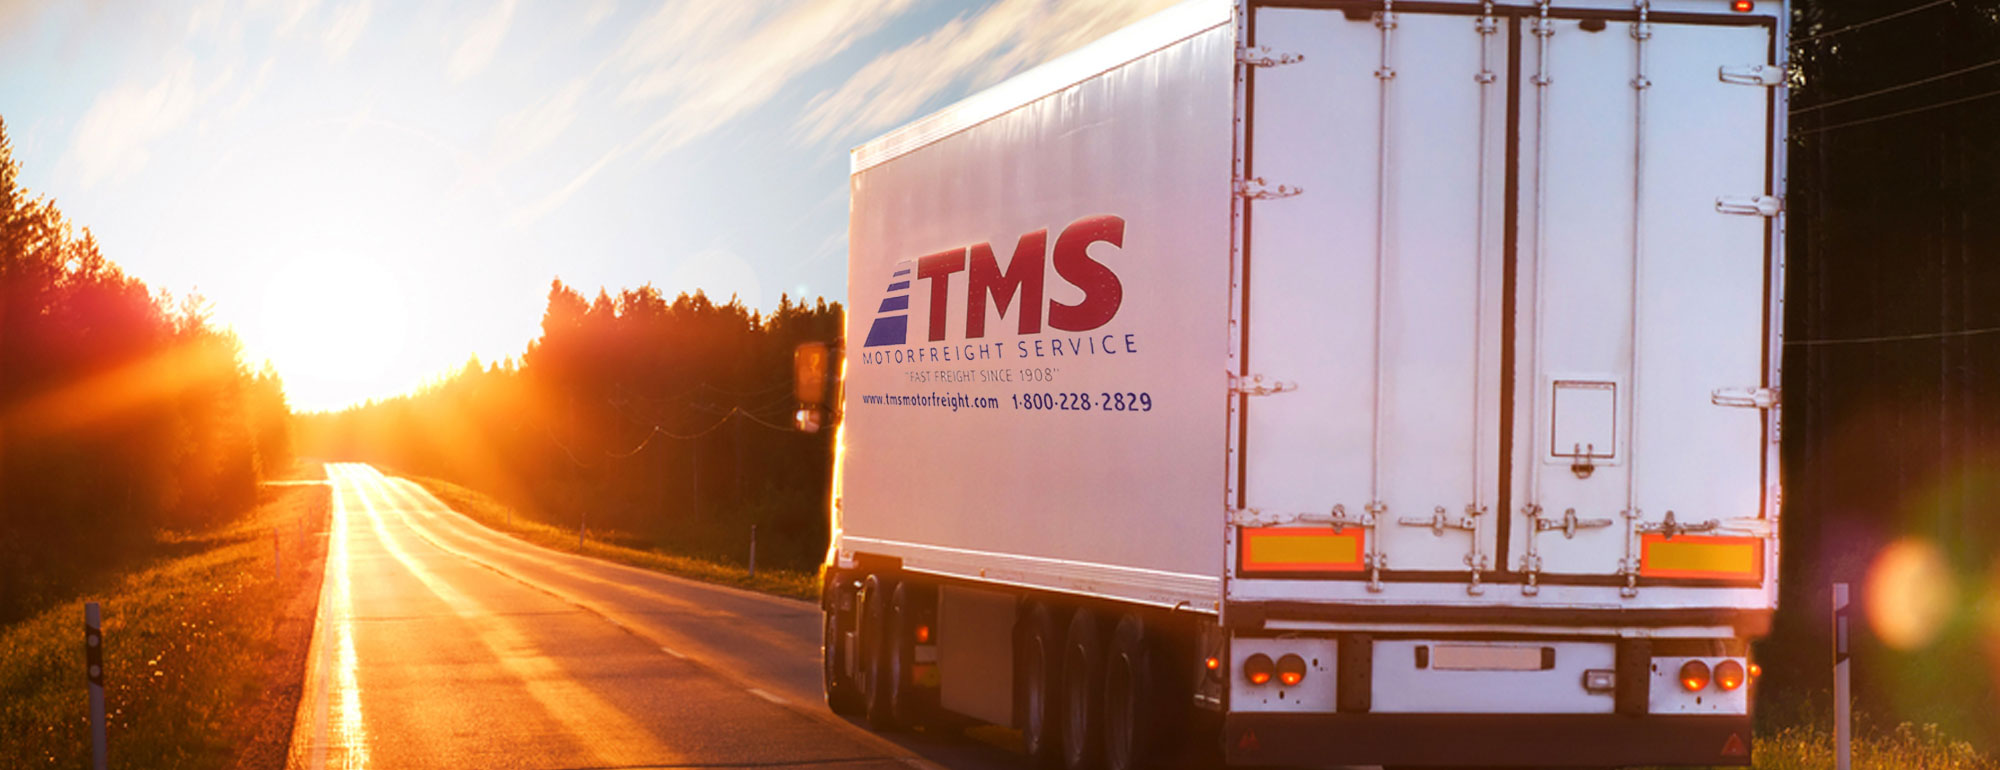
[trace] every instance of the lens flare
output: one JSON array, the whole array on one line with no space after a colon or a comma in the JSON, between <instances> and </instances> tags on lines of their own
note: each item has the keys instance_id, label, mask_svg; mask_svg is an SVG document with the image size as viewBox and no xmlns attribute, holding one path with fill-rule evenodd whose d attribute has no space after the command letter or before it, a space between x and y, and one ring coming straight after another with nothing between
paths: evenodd
<instances>
[{"instance_id":1,"label":"lens flare","mask_svg":"<svg viewBox=\"0 0 2000 770\"><path fill-rule=\"evenodd\" d=\"M1900 650L1913 650L1926 646L1936 639L1949 617L1957 598L1953 577L1942 553L1928 541L1906 538L1890 545L1877 556L1869 571L1863 602L1872 632L1887 645Z\"/></svg>"}]
</instances>

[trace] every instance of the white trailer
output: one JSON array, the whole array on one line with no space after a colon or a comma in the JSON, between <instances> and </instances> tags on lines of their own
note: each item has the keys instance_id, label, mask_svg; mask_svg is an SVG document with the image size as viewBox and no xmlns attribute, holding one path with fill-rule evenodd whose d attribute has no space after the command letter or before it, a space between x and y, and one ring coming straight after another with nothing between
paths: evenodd
<instances>
[{"instance_id":1,"label":"white trailer","mask_svg":"<svg viewBox=\"0 0 2000 770\"><path fill-rule=\"evenodd\" d=\"M882 728L962 717L1018 727L1037 761L1133 768L1197 742L1236 764L1538 765L1749 764L1752 675L1747 642L1765 632L1777 599L1778 435L1787 7L1771 0L1576 0L1530 3L1235 0L1183 4L855 149L852 153L849 292L825 606L828 699Z\"/></svg>"}]
</instances>

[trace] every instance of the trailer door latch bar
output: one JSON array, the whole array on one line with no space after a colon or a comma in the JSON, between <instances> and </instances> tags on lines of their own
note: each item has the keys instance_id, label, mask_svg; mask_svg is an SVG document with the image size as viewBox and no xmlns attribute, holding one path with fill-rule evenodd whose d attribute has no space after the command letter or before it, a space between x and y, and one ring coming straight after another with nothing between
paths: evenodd
<instances>
[{"instance_id":1,"label":"trailer door latch bar","mask_svg":"<svg viewBox=\"0 0 2000 770\"><path fill-rule=\"evenodd\" d=\"M1718 529L1722 523L1718 520L1712 519L1696 523L1682 523L1677 520L1674 512L1670 510L1666 513L1661 521L1656 523L1639 523L1635 528L1639 534L1660 534L1667 539L1671 539L1678 534L1708 532Z\"/></svg>"}]
</instances>

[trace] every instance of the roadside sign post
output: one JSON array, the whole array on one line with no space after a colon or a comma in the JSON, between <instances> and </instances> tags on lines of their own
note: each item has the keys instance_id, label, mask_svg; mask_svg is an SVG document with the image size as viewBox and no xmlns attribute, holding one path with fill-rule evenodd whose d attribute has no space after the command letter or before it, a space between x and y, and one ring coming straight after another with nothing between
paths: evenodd
<instances>
[{"instance_id":1,"label":"roadside sign post","mask_svg":"<svg viewBox=\"0 0 2000 770\"><path fill-rule=\"evenodd\" d=\"M1832 600L1834 663L1835 770L1850 770L1851 754L1849 615L1850 604L1849 585L1845 583L1834 583L1832 587Z\"/></svg>"},{"instance_id":2,"label":"roadside sign post","mask_svg":"<svg viewBox=\"0 0 2000 770\"><path fill-rule=\"evenodd\" d=\"M757 525L753 524L750 528L750 541L748 563L748 576L754 578L756 574L756 554L757 532Z\"/></svg>"},{"instance_id":3,"label":"roadside sign post","mask_svg":"<svg viewBox=\"0 0 2000 770\"><path fill-rule=\"evenodd\" d=\"M281 582L282 580L282 554L281 529L274 527L272 540L274 552L274 579Z\"/></svg>"},{"instance_id":4,"label":"roadside sign post","mask_svg":"<svg viewBox=\"0 0 2000 770\"><path fill-rule=\"evenodd\" d=\"M107 746L101 623L100 605L94 601L85 604L85 639L91 739L92 743L92 767L96 770L107 770Z\"/></svg>"}]
</instances>

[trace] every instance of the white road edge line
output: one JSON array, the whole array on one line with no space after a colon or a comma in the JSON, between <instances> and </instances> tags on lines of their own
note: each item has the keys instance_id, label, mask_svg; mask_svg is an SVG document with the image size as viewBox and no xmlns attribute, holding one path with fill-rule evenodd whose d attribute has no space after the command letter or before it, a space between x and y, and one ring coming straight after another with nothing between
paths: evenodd
<instances>
[{"instance_id":1,"label":"white road edge line","mask_svg":"<svg viewBox=\"0 0 2000 770\"><path fill-rule=\"evenodd\" d=\"M659 648L662 652L679 659L687 659L686 655L669 647L662 646Z\"/></svg>"},{"instance_id":2,"label":"white road edge line","mask_svg":"<svg viewBox=\"0 0 2000 770\"><path fill-rule=\"evenodd\" d=\"M748 692L758 697L779 705L789 705L788 701L781 697L757 688L747 688Z\"/></svg>"}]
</instances>

